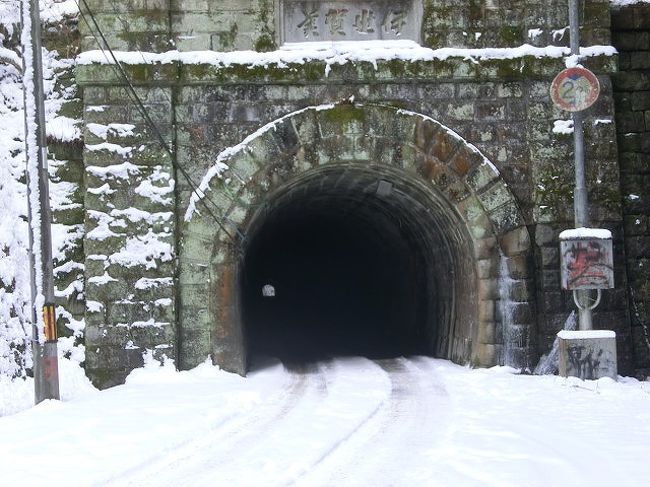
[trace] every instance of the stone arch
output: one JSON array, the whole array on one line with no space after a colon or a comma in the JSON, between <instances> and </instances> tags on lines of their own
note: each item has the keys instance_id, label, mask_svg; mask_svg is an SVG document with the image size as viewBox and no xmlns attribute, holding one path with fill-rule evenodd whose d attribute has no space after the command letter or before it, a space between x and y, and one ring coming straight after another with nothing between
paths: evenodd
<instances>
[{"instance_id":1,"label":"stone arch","mask_svg":"<svg viewBox=\"0 0 650 487\"><path fill-rule=\"evenodd\" d=\"M348 187L344 197L355 199L359 193L381 195L380 181L395 187L398 203L373 199L365 214L397 215L406 221L408 239L420 244L425 266L431 267L431 285L436 295L434 306L438 329L435 336L428 336L430 354L477 366L504 364L528 368L535 357L533 342L533 294L530 286L531 242L515 198L493 164L474 147L451 130L429 117L390 106L345 103L301 109L260 129L237 146L224 151L201 183L214 211L204 211L194 198L187 212L180 247L179 297L180 301L179 331L180 367L192 367L211 354L213 361L226 369L244 374L247 366L239 281L247 237L254 233L269 215L305 194L325 194L333 188ZM221 225L216 224L212 215L215 211L224 218Z\"/></svg>"}]
</instances>

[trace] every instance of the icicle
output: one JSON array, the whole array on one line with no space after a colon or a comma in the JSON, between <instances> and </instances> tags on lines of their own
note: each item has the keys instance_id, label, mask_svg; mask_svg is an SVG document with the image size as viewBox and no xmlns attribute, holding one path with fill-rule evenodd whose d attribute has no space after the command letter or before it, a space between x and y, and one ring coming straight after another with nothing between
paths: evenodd
<instances>
[{"instance_id":1,"label":"icicle","mask_svg":"<svg viewBox=\"0 0 650 487\"><path fill-rule=\"evenodd\" d=\"M551 375L556 373L558 369L559 355L559 340L556 336L551 351L546 355L542 356L537 366L534 371L534 374L539 375ZM563 329L572 331L577 329L577 316L575 310L573 310L565 322Z\"/></svg>"},{"instance_id":2,"label":"icicle","mask_svg":"<svg viewBox=\"0 0 650 487\"><path fill-rule=\"evenodd\" d=\"M498 289L500 301L499 302L501 314L501 322L503 341L503 356L502 365L514 367L517 367L521 364L516 364L513 351L514 346L513 319L513 309L515 304L511 298L512 289L515 280L510 277L507 264L507 257L501 253L500 259Z\"/></svg>"}]
</instances>

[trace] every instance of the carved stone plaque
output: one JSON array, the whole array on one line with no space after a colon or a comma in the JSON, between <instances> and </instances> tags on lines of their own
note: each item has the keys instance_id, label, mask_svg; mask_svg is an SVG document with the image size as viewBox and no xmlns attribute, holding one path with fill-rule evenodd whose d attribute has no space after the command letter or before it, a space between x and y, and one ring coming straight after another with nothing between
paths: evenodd
<instances>
[{"instance_id":1,"label":"carved stone plaque","mask_svg":"<svg viewBox=\"0 0 650 487\"><path fill-rule=\"evenodd\" d=\"M411 40L419 42L421 29L422 3L414 0L314 0L310 1L300 0L281 0L282 42L287 43L335 41L394 40Z\"/></svg>"}]
</instances>

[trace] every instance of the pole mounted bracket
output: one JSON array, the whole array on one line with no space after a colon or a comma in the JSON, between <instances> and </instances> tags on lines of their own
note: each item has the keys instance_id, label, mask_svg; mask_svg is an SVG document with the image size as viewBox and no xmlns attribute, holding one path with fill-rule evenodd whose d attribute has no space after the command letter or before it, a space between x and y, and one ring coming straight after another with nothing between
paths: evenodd
<instances>
[{"instance_id":1,"label":"pole mounted bracket","mask_svg":"<svg viewBox=\"0 0 650 487\"><path fill-rule=\"evenodd\" d=\"M596 308L599 304L601 300L602 294L601 289L596 289L597 294L595 299L590 303L585 303L581 302L581 297L587 298L584 300L589 302L590 296L589 298L590 290L583 290L573 289L573 299L578 309L583 310L592 310Z\"/></svg>"}]
</instances>

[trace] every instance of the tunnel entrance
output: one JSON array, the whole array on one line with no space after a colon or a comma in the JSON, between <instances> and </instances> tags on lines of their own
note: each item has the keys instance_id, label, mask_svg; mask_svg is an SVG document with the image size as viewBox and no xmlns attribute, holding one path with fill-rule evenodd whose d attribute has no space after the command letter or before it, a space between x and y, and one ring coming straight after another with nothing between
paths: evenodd
<instances>
[{"instance_id":1,"label":"tunnel entrance","mask_svg":"<svg viewBox=\"0 0 650 487\"><path fill-rule=\"evenodd\" d=\"M448 128L426 116L388 106L345 103L301 109L258 129L239 144L222 151L203 179L200 193L192 195L186 214L179 258L179 359L183 369L198 365L208 353L215 364L244 376L254 352L296 359L352 354L385 357L421 353L477 366L492 366L514 357L508 365L527 366L534 355L532 297L528 264L531 253L530 237L513 195L496 168L477 149Z\"/></svg>"},{"instance_id":2,"label":"tunnel entrance","mask_svg":"<svg viewBox=\"0 0 650 487\"><path fill-rule=\"evenodd\" d=\"M280 192L257 216L244 255L241 278L241 313L250 354L278 357L289 362L301 362L343 355L359 355L374 358L387 358L405 355L434 353L436 317L435 286L429 261L446 259L447 252L426 256L435 248L440 249L440 242L433 244L420 227L433 226L430 216L418 212L419 207L401 185L393 180L378 178L376 173L343 167L336 169L331 168ZM437 271L449 267L450 263L440 262ZM449 293L441 292L438 298L449 299Z\"/></svg>"}]
</instances>

